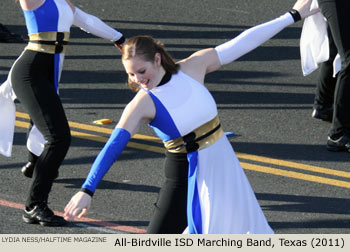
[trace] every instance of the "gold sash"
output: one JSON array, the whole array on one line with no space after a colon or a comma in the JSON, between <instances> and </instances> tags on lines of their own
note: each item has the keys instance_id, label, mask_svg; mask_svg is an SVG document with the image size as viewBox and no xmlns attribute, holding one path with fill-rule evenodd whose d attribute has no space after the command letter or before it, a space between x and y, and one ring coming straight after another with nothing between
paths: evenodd
<instances>
[{"instance_id":1,"label":"gold sash","mask_svg":"<svg viewBox=\"0 0 350 252\"><path fill-rule=\"evenodd\" d=\"M215 118L199 127L190 133L183 137L180 137L176 139L165 142L164 143L165 148L170 152L175 153L185 153L203 149L211 145L217 141L223 134L223 130L222 130L218 116L215 117Z\"/></svg>"},{"instance_id":2,"label":"gold sash","mask_svg":"<svg viewBox=\"0 0 350 252\"><path fill-rule=\"evenodd\" d=\"M42 32L38 33L28 34L30 40L26 48L26 49L36 51L53 54L58 53L65 53L67 44L69 40L70 33L68 32Z\"/></svg>"}]
</instances>

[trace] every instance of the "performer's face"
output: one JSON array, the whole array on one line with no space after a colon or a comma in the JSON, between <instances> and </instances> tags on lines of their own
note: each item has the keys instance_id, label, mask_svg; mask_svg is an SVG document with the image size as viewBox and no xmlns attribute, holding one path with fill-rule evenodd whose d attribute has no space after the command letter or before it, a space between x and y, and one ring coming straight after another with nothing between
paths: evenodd
<instances>
[{"instance_id":1,"label":"performer's face","mask_svg":"<svg viewBox=\"0 0 350 252\"><path fill-rule=\"evenodd\" d=\"M154 62L146 61L140 57L136 56L132 58L127 60L123 60L123 64L126 72L128 75L130 80L135 83L139 85L146 90L150 90L160 83L161 78L160 73L161 65L160 63L161 57L158 52L155 56Z\"/></svg>"}]
</instances>

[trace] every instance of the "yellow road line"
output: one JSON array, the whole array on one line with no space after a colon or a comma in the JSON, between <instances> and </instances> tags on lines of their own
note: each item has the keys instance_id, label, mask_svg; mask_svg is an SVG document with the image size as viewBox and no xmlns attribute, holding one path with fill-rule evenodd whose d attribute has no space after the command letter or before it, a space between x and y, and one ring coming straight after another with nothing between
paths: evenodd
<instances>
[{"instance_id":1,"label":"yellow road line","mask_svg":"<svg viewBox=\"0 0 350 252\"><path fill-rule=\"evenodd\" d=\"M85 124L74 122L69 121L69 123L70 127L75 128L91 131L108 134L111 134L113 130L113 129L106 128L102 127L94 126ZM161 141L160 139L156 137L143 135L139 134L135 134L132 138L140 140L143 140L157 142L161 143ZM29 120L30 118L28 114L20 112L16 112L16 116L20 118L27 119Z\"/></svg>"},{"instance_id":2,"label":"yellow road line","mask_svg":"<svg viewBox=\"0 0 350 252\"><path fill-rule=\"evenodd\" d=\"M101 127L83 124L69 121L69 123L70 127L75 128L87 130L96 132L105 133L110 135L113 131L114 129L105 128ZM139 134L135 134L132 138L134 139L150 141L157 142L161 142L161 140L160 139L156 137L143 135Z\"/></svg>"},{"instance_id":3,"label":"yellow road line","mask_svg":"<svg viewBox=\"0 0 350 252\"><path fill-rule=\"evenodd\" d=\"M71 136L76 137L104 143L108 140L108 137L106 137L85 133L71 130ZM155 146L146 145L141 143L129 142L127 146L132 148L146 150L153 152L160 153L164 153L164 148ZM30 123L16 120L15 122L15 126L23 128L29 128Z\"/></svg>"},{"instance_id":4,"label":"yellow road line","mask_svg":"<svg viewBox=\"0 0 350 252\"><path fill-rule=\"evenodd\" d=\"M330 169L316 166L308 165L294 162L276 159L259 156L241 153L236 153L236 154L239 159L243 159L265 163L271 164L298 169L309 171L326 174L336 176L348 178L350 178L350 172L346 172L337 170Z\"/></svg>"},{"instance_id":5,"label":"yellow road line","mask_svg":"<svg viewBox=\"0 0 350 252\"><path fill-rule=\"evenodd\" d=\"M15 122L15 126L23 128L29 128L30 124L27 122L20 121L16 120Z\"/></svg>"},{"instance_id":6,"label":"yellow road line","mask_svg":"<svg viewBox=\"0 0 350 252\"><path fill-rule=\"evenodd\" d=\"M260 172L265 173L277 175L285 177L293 178L301 180L310 181L340 187L346 188L350 188L350 182L327 178L296 172L283 170L279 169L262 166L243 162L241 162L242 167L247 170L251 170Z\"/></svg>"},{"instance_id":7,"label":"yellow road line","mask_svg":"<svg viewBox=\"0 0 350 252\"><path fill-rule=\"evenodd\" d=\"M71 135L75 137L86 139L99 142L105 143L108 139L107 137L100 136L86 133L75 131L71 131ZM144 144L132 142L129 141L127 145L129 147L137 149L146 150L158 153L164 153L164 148L159 147L155 146L152 146Z\"/></svg>"},{"instance_id":8,"label":"yellow road line","mask_svg":"<svg viewBox=\"0 0 350 252\"><path fill-rule=\"evenodd\" d=\"M30 118L28 114L27 113L17 112L16 113L16 117L25 118L23 119L28 119L29 121Z\"/></svg>"}]
</instances>

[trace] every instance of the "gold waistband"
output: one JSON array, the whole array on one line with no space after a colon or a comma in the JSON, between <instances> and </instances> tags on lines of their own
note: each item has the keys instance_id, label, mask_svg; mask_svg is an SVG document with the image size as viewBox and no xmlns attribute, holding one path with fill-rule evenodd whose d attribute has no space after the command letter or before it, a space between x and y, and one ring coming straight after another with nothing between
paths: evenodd
<instances>
[{"instance_id":1,"label":"gold waistband","mask_svg":"<svg viewBox=\"0 0 350 252\"><path fill-rule=\"evenodd\" d=\"M185 153L189 152L203 149L211 145L217 141L223 135L223 131L220 125L220 121L217 115L215 118L199 127L190 133L183 137L168 141L163 143L165 147L169 152L176 153Z\"/></svg>"},{"instance_id":2,"label":"gold waistband","mask_svg":"<svg viewBox=\"0 0 350 252\"><path fill-rule=\"evenodd\" d=\"M68 32L42 32L38 33L28 34L30 40L26 48L26 49L36 51L53 54L58 53L65 53L67 44L69 40L70 33Z\"/></svg>"},{"instance_id":3,"label":"gold waistband","mask_svg":"<svg viewBox=\"0 0 350 252\"><path fill-rule=\"evenodd\" d=\"M69 41L70 33L68 32L39 32L41 33L36 33L28 34L30 42L31 41L55 41L59 42L60 41L64 41L68 42Z\"/></svg>"},{"instance_id":4,"label":"gold waistband","mask_svg":"<svg viewBox=\"0 0 350 252\"><path fill-rule=\"evenodd\" d=\"M27 46L26 47L27 50L37 51L51 54L60 53L65 53L66 49L66 45L52 45L40 44L29 42Z\"/></svg>"}]
</instances>

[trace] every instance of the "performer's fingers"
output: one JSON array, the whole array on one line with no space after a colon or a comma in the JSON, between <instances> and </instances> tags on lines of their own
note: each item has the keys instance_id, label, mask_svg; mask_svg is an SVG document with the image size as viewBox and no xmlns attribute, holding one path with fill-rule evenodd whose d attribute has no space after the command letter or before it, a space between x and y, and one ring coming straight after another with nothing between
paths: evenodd
<instances>
[{"instance_id":1,"label":"performer's fingers","mask_svg":"<svg viewBox=\"0 0 350 252\"><path fill-rule=\"evenodd\" d=\"M78 216L78 218L80 218L84 216L87 212L87 208L83 208Z\"/></svg>"},{"instance_id":2,"label":"performer's fingers","mask_svg":"<svg viewBox=\"0 0 350 252\"><path fill-rule=\"evenodd\" d=\"M70 210L72 203L70 200L69 203L65 206L64 211L67 212Z\"/></svg>"}]
</instances>

